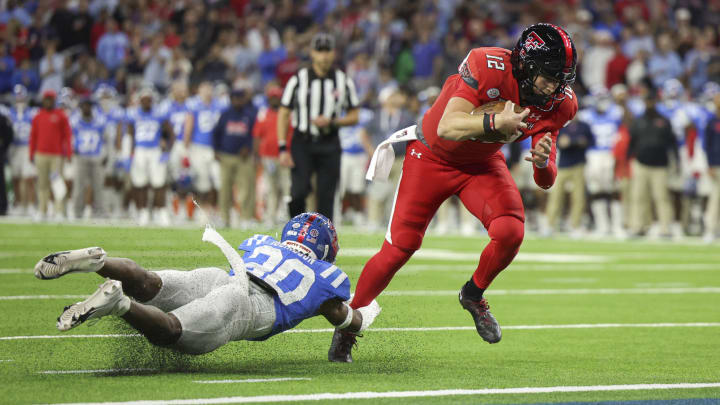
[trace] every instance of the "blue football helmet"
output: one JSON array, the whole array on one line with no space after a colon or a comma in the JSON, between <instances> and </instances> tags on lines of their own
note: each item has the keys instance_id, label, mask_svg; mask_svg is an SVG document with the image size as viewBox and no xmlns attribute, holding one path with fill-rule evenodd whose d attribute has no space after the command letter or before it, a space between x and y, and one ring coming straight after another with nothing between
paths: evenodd
<instances>
[{"instance_id":1,"label":"blue football helmet","mask_svg":"<svg viewBox=\"0 0 720 405\"><path fill-rule=\"evenodd\" d=\"M291 246L298 247L300 250L312 252L317 259L332 263L334 262L339 248L337 238L337 234L333 224L328 218L318 213L303 213L296 216L286 223L282 231L281 242Z\"/></svg>"},{"instance_id":2,"label":"blue football helmet","mask_svg":"<svg viewBox=\"0 0 720 405\"><path fill-rule=\"evenodd\" d=\"M13 88L13 93L15 100L20 100L24 101L28 99L28 92L25 86L24 86L20 84L16 84Z\"/></svg>"}]
</instances>

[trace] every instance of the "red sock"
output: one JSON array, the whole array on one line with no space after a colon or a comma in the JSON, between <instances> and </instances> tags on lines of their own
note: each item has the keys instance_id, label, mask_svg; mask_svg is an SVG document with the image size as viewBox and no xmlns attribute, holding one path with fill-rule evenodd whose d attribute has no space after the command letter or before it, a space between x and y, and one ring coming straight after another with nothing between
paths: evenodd
<instances>
[{"instance_id":1,"label":"red sock","mask_svg":"<svg viewBox=\"0 0 720 405\"><path fill-rule=\"evenodd\" d=\"M354 296L350 306L354 309L360 308L368 305L385 289L394 275L409 259L412 255L414 251L406 251L396 247L385 241L380 251L369 260L364 267L356 286Z\"/></svg>"},{"instance_id":2,"label":"red sock","mask_svg":"<svg viewBox=\"0 0 720 405\"><path fill-rule=\"evenodd\" d=\"M524 234L524 223L519 219L512 216L501 216L492 221L488 230L491 241L485 248L482 253L478 266L472 277L474 282L479 288L486 289L497 275L508 266L516 255L522 242Z\"/></svg>"}]
</instances>

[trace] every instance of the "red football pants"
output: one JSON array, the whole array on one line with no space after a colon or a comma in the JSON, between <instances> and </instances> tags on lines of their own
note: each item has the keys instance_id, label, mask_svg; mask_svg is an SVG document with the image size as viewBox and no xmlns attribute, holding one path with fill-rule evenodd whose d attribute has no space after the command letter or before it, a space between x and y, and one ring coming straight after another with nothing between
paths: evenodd
<instances>
[{"instance_id":1,"label":"red football pants","mask_svg":"<svg viewBox=\"0 0 720 405\"><path fill-rule=\"evenodd\" d=\"M479 164L464 166L451 166L433 155L431 151L420 142L414 141L409 143L385 241L380 251L367 262L357 283L351 307L359 308L367 305L385 289L394 275L420 247L427 227L440 205L452 195L457 195L467 209L483 223L491 239L481 254L479 265L472 277L478 287L486 289L501 270L507 267L518 252L524 236L524 209L520 195L506 165L503 155L499 152Z\"/></svg>"}]
</instances>

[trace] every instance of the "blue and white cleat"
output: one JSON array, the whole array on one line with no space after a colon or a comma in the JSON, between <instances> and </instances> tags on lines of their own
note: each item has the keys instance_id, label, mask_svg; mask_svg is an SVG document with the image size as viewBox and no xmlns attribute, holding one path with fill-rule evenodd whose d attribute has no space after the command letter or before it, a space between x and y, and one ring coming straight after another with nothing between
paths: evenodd
<instances>
[{"instance_id":1,"label":"blue and white cleat","mask_svg":"<svg viewBox=\"0 0 720 405\"><path fill-rule=\"evenodd\" d=\"M40 260L35 266L34 271L35 277L39 279L45 280L58 278L68 273L81 272L95 272L101 269L104 265L106 253L101 247L90 247L76 250L57 252L49 255Z\"/></svg>"},{"instance_id":2,"label":"blue and white cleat","mask_svg":"<svg viewBox=\"0 0 720 405\"><path fill-rule=\"evenodd\" d=\"M122 283L116 280L108 280L100 286L97 291L85 300L66 307L63 312L57 320L57 328L61 331L67 331L89 320L98 320L104 316L113 315L119 316L124 314L129 310L131 302L129 298L123 294Z\"/></svg>"}]
</instances>

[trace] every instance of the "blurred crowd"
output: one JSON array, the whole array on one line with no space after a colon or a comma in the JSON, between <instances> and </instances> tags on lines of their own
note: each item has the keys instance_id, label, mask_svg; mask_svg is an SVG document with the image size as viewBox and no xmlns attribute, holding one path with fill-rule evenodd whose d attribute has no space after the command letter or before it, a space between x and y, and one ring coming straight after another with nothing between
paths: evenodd
<instances>
[{"instance_id":1,"label":"blurred crowd","mask_svg":"<svg viewBox=\"0 0 720 405\"><path fill-rule=\"evenodd\" d=\"M573 86L582 106L576 120L557 137L560 156L559 183L549 193L533 187L531 170L521 157L529 147L526 143L503 148L526 204L529 227L545 235L559 233L620 236L702 234L710 241L716 234L720 139L715 139L717 91L720 80L720 1L667 0L529 1L495 2L463 0L126 0L0 0L0 94L15 135L6 157L10 195L9 214L47 218L130 217L139 222L166 225L193 218L193 196L228 225L248 227L259 221L275 223L287 217L287 169L277 166L275 114L285 82L308 61L308 44L315 33L328 32L336 38L337 62L354 81L362 107L359 125L340 130L344 152L337 218L371 229L385 228L396 186L392 183L366 184L362 176L373 147L395 131L417 122L439 92L439 88L474 46L513 47L522 28L536 22L551 22L567 28L579 52L578 79ZM50 102L68 118L70 148L48 149L58 159L31 158L34 117ZM248 140L237 147L253 163L233 178L221 175L222 142L216 143L218 122L227 111L254 117L235 129L248 134ZM455 200L442 207L433 226L440 233L456 230L469 234L483 230ZM670 124L674 141L657 145L632 135L662 130L660 120L654 128L636 128L656 115ZM147 131L159 134L160 157L148 156L131 141L131 130L136 142ZM228 195L235 196L228 215L216 210ZM399 150L391 179L397 179L404 150ZM667 161L639 156L669 154Z\"/></svg>"}]
</instances>

